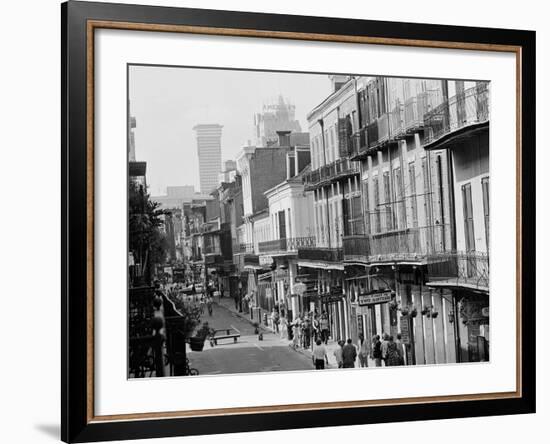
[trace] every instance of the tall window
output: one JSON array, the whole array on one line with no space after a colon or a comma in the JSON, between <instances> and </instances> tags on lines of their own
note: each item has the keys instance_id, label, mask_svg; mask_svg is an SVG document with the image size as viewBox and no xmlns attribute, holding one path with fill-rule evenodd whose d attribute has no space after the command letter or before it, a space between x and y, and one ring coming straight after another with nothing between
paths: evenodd
<instances>
[{"instance_id":1,"label":"tall window","mask_svg":"<svg viewBox=\"0 0 550 444\"><path fill-rule=\"evenodd\" d=\"M472 195L471 190L471 185L472 184L468 183L462 186L463 212L465 232L465 246L467 251L475 251L474 223L473 218Z\"/></svg>"},{"instance_id":2,"label":"tall window","mask_svg":"<svg viewBox=\"0 0 550 444\"><path fill-rule=\"evenodd\" d=\"M489 215L490 211L489 198L489 177L482 178L483 207L484 211L485 232L486 246L488 252L489 250L490 230Z\"/></svg>"},{"instance_id":3,"label":"tall window","mask_svg":"<svg viewBox=\"0 0 550 444\"><path fill-rule=\"evenodd\" d=\"M408 167L409 175L409 186L411 197L411 211L412 223L413 227L418 227L418 213L417 204L416 187L416 183L415 166L414 162L410 162Z\"/></svg>"},{"instance_id":4,"label":"tall window","mask_svg":"<svg viewBox=\"0 0 550 444\"><path fill-rule=\"evenodd\" d=\"M381 230L381 221L380 206L380 202L379 183L378 176L375 176L373 180L374 194L374 202L375 224L375 232L380 234Z\"/></svg>"},{"instance_id":5,"label":"tall window","mask_svg":"<svg viewBox=\"0 0 550 444\"><path fill-rule=\"evenodd\" d=\"M394 217L392 208L393 206L391 201L391 197L390 180L389 172L384 172L383 177L384 196L385 210L385 216L386 230L389 231L394 229Z\"/></svg>"},{"instance_id":6,"label":"tall window","mask_svg":"<svg viewBox=\"0 0 550 444\"><path fill-rule=\"evenodd\" d=\"M365 233L370 235L371 231L370 208L369 185L368 180L363 181L363 194L364 210L365 214L364 218L365 224Z\"/></svg>"},{"instance_id":7,"label":"tall window","mask_svg":"<svg viewBox=\"0 0 550 444\"><path fill-rule=\"evenodd\" d=\"M399 228L402 229L406 228L406 212L405 201L403 191L403 184L401 172L401 167L396 167L393 172L394 186L394 195L395 193L394 201L396 201L395 205L397 206L398 221L396 224L395 228Z\"/></svg>"}]
</instances>

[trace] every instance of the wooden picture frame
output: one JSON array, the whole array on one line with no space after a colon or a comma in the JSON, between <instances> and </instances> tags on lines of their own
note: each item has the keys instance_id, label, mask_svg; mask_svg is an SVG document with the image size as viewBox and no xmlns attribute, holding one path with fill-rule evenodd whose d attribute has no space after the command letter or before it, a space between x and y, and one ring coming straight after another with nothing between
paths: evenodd
<instances>
[{"instance_id":1,"label":"wooden picture frame","mask_svg":"<svg viewBox=\"0 0 550 444\"><path fill-rule=\"evenodd\" d=\"M535 32L525 31L298 16L70 1L62 5L62 257L62 398L61 433L64 442L80 442L315 427L507 414L533 413L535 409L535 358L536 354L535 325ZM514 53L516 57L516 114L517 206L516 225L517 315L516 324L517 342L516 391L499 393L305 404L295 404L242 408L197 410L156 413L139 412L126 415L98 416L94 414L94 89L94 31L110 29L243 37L369 44Z\"/></svg>"}]
</instances>

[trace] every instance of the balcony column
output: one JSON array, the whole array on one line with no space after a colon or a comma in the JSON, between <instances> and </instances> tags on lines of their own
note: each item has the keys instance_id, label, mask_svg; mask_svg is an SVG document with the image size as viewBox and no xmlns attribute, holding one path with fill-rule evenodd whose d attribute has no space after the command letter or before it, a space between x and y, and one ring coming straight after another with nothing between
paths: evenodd
<instances>
[{"instance_id":1,"label":"balcony column","mask_svg":"<svg viewBox=\"0 0 550 444\"><path fill-rule=\"evenodd\" d=\"M436 311L438 314L436 318L433 318L434 333L435 341L435 359L437 364L445 363L448 362L446 354L447 350L446 343L447 342L446 337L444 324L445 316L442 297L441 290L432 290L432 303L433 311Z\"/></svg>"},{"instance_id":2,"label":"balcony column","mask_svg":"<svg viewBox=\"0 0 550 444\"><path fill-rule=\"evenodd\" d=\"M445 354L447 363L457 363L456 348L455 322L457 322L458 317L454 312L453 294L451 290L444 289L441 290L442 302L442 308L440 315L442 318L443 325L445 332ZM449 321L453 318L453 322Z\"/></svg>"},{"instance_id":3,"label":"balcony column","mask_svg":"<svg viewBox=\"0 0 550 444\"><path fill-rule=\"evenodd\" d=\"M414 341L412 345L414 346L416 362L417 365L422 365L426 363L425 355L424 338L423 317L421 313L422 305L421 289L419 285L411 285L411 293L412 305L417 311L417 315L413 319L413 323Z\"/></svg>"},{"instance_id":4,"label":"balcony column","mask_svg":"<svg viewBox=\"0 0 550 444\"><path fill-rule=\"evenodd\" d=\"M427 315L418 314L423 318L425 335L425 354L426 364L436 364L435 344L434 331L433 319ZM431 289L422 285L422 308L429 308L432 304L432 300Z\"/></svg>"}]
</instances>

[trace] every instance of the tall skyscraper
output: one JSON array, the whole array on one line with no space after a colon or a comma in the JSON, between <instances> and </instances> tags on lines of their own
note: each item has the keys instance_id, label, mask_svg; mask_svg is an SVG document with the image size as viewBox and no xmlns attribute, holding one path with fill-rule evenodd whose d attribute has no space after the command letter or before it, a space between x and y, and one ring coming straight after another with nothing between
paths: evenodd
<instances>
[{"instance_id":1,"label":"tall skyscraper","mask_svg":"<svg viewBox=\"0 0 550 444\"><path fill-rule=\"evenodd\" d=\"M199 158L200 189L201 193L206 194L210 193L218 184L218 175L221 170L221 143L222 125L216 124L200 124L193 127L196 132L198 159Z\"/></svg>"},{"instance_id":2,"label":"tall skyscraper","mask_svg":"<svg viewBox=\"0 0 550 444\"><path fill-rule=\"evenodd\" d=\"M295 117L295 106L284 99L281 94L277 99L276 103L264 104L262 112L254 114L254 142L256 146L272 146L278 144L278 138L277 131L284 131L301 132L301 127L299 122Z\"/></svg>"}]
</instances>

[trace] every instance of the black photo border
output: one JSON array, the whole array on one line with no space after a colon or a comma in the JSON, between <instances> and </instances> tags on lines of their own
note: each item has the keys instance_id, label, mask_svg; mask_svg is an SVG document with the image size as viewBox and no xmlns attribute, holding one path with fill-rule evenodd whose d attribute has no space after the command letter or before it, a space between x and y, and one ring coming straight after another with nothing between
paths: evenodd
<instances>
[{"instance_id":1,"label":"black photo border","mask_svg":"<svg viewBox=\"0 0 550 444\"><path fill-rule=\"evenodd\" d=\"M66 442L84 442L314 427L530 413L535 412L535 236L535 32L528 31L317 17L70 1L61 5L62 138L61 175L62 201L62 325L61 439ZM330 403L319 407L284 406L195 412L191 415L169 414L146 414L93 417L93 308L93 149L93 105L93 89L88 85L93 73L93 54L89 42L97 27L203 33L349 42L363 42L412 46L511 51L517 54L518 97L517 174L517 239L518 305L516 330L518 335L517 392L482 396L446 397L388 400L383 403Z\"/></svg>"}]
</instances>

